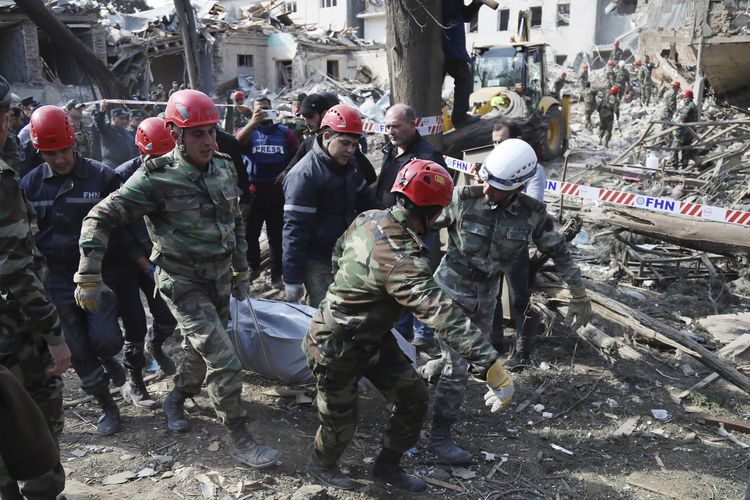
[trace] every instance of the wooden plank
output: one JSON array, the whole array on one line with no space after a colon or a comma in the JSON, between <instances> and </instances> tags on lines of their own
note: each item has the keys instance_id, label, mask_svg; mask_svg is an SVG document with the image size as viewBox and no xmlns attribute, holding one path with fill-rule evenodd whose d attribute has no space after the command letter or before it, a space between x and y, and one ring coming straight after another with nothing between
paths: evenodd
<instances>
[{"instance_id":1,"label":"wooden plank","mask_svg":"<svg viewBox=\"0 0 750 500\"><path fill-rule=\"evenodd\" d=\"M465 491L464 489L456 485L436 479L429 477L421 477L427 483L441 488L445 488L460 493L464 493Z\"/></svg>"},{"instance_id":2,"label":"wooden plank","mask_svg":"<svg viewBox=\"0 0 750 500\"><path fill-rule=\"evenodd\" d=\"M742 334L742 335L723 347L718 351L718 355L724 358L731 359L747 351L750 346L750 334ZM713 372L689 388L678 395L678 399L683 399L691 394L692 391L698 390L710 384L719 378L719 373Z\"/></svg>"},{"instance_id":3,"label":"wooden plank","mask_svg":"<svg viewBox=\"0 0 750 500\"><path fill-rule=\"evenodd\" d=\"M750 423L746 421L742 420L713 416L705 414L695 414L693 417L696 422L702 424L713 425L719 427L723 425L724 428L734 430L745 433L750 434Z\"/></svg>"},{"instance_id":4,"label":"wooden plank","mask_svg":"<svg viewBox=\"0 0 750 500\"><path fill-rule=\"evenodd\" d=\"M634 431L640 419L640 416L634 416L627 419L612 433L612 437L617 438L627 437L631 435Z\"/></svg>"}]
</instances>

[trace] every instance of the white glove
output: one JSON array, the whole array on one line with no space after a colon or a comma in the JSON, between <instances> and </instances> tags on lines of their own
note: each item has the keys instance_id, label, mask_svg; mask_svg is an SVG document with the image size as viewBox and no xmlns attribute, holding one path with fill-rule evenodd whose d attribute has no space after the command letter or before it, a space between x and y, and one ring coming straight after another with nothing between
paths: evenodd
<instances>
[{"instance_id":1,"label":"white glove","mask_svg":"<svg viewBox=\"0 0 750 500\"><path fill-rule=\"evenodd\" d=\"M304 286L301 284L290 284L284 283L287 302L296 303L300 303L304 294Z\"/></svg>"}]
</instances>

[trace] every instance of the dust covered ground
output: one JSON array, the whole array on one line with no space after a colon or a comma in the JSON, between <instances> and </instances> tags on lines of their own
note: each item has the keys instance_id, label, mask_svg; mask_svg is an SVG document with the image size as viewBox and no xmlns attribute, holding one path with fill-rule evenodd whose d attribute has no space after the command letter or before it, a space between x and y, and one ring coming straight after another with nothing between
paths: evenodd
<instances>
[{"instance_id":1,"label":"dust covered ground","mask_svg":"<svg viewBox=\"0 0 750 500\"><path fill-rule=\"evenodd\" d=\"M715 428L695 423L690 413L673 401L673 396L709 373L697 364L689 376L681 366L686 363L668 352L637 346L646 356L649 364L620 360L612 367L595 351L572 335L557 333L540 339L537 359L547 363L516 376L516 394L510 410L494 416L483 406L484 385L471 382L455 432L458 443L475 453L475 464L455 469L437 464L427 450L424 432L414 452L403 460L404 467L422 476L449 484L451 489L432 485L428 493L413 498L697 498L742 498L747 476L748 452L718 436ZM93 402L79 403L66 409L66 426L61 445L62 460L68 475L68 499L124 497L157 498L290 498L303 486L314 484L303 473L317 425L315 409L305 396L277 397L295 388L246 372L243 397L252 421L250 428L257 437L282 451L283 464L261 472L238 466L228 455L222 427L217 421L204 390L189 407L193 427L188 435L168 432L162 412L138 409L120 400L123 429L113 437L98 437L94 425L99 412ZM363 484L357 492L342 492L328 488L326 493L336 499L398 498L402 496L368 480L368 471L379 450L380 433L388 415L385 401L375 392L361 395L359 427L354 441L343 457L342 468ZM746 396L720 382L704 389L691 399L688 410L745 419L750 411ZM171 379L155 379L149 384L152 395L161 401L172 387ZM74 372L66 373L66 402L82 397ZM639 417L630 435L615 437L616 430L633 417ZM651 409L667 410L670 420L663 423L652 416ZM265 273L257 290L272 295ZM167 349L179 358L180 348L174 340Z\"/></svg>"}]
</instances>

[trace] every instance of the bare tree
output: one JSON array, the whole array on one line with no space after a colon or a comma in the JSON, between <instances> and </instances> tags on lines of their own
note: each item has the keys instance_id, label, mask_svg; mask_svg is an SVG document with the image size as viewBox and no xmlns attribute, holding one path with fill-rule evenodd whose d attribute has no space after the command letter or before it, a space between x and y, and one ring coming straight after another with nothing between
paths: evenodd
<instances>
[{"instance_id":1,"label":"bare tree","mask_svg":"<svg viewBox=\"0 0 750 500\"><path fill-rule=\"evenodd\" d=\"M409 104L419 116L437 116L442 114L441 90L444 77L443 68L442 33L441 29L442 9L441 0L387 0L385 4L387 31L387 42L391 92L393 101ZM440 136L431 136L433 141L439 141Z\"/></svg>"},{"instance_id":2,"label":"bare tree","mask_svg":"<svg viewBox=\"0 0 750 500\"><path fill-rule=\"evenodd\" d=\"M74 58L81 69L96 82L103 97L119 97L126 98L128 94L127 88L117 79L104 62L100 60L92 50L87 46L39 0L15 0L16 5L41 29L51 37L58 46L66 48Z\"/></svg>"}]
</instances>

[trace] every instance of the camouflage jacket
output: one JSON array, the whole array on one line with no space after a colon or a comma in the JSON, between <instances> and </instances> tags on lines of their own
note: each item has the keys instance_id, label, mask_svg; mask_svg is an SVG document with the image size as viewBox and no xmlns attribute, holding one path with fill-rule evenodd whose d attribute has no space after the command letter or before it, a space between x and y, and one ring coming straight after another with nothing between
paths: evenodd
<instances>
[{"instance_id":1,"label":"camouflage jacket","mask_svg":"<svg viewBox=\"0 0 750 500\"><path fill-rule=\"evenodd\" d=\"M677 97L678 93L675 89L670 89L664 94L663 99L663 104L667 113L671 116L676 111L677 103Z\"/></svg>"},{"instance_id":2,"label":"camouflage jacket","mask_svg":"<svg viewBox=\"0 0 750 500\"><path fill-rule=\"evenodd\" d=\"M630 82L630 73L626 68L622 68L617 70L615 77L616 84L621 87L621 91L624 91L624 87Z\"/></svg>"},{"instance_id":3,"label":"camouflage jacket","mask_svg":"<svg viewBox=\"0 0 750 500\"><path fill-rule=\"evenodd\" d=\"M465 186L454 189L452 202L443 212L435 224L434 228L447 227L449 239L447 251L435 273L440 282L440 275L449 269L475 282L494 282L500 274L509 270L519 253L528 251L528 244L532 241L541 252L552 257L563 280L571 287L582 287L581 273L574 261L563 236L554 230L552 219L547 212L544 204L522 193L518 194L508 205L503 207L486 202L480 186Z\"/></svg>"},{"instance_id":4,"label":"camouflage jacket","mask_svg":"<svg viewBox=\"0 0 750 500\"><path fill-rule=\"evenodd\" d=\"M581 87L584 87L587 82L589 82L590 79L588 70L582 70L582 71L578 79L579 80L577 80Z\"/></svg>"},{"instance_id":5,"label":"camouflage jacket","mask_svg":"<svg viewBox=\"0 0 750 500\"><path fill-rule=\"evenodd\" d=\"M18 278L24 270L34 273L39 276L47 273L43 258L36 247L32 233L31 227L35 217L35 211L25 198L16 177L14 170L4 161L0 157L0 292L11 291L18 285ZM50 324L51 328L39 332L48 345L57 345L63 343L64 339L56 312ZM27 280L22 279L20 281L26 284ZM6 298L1 298L0 302L4 302ZM17 330L13 333L22 333Z\"/></svg>"},{"instance_id":6,"label":"camouflage jacket","mask_svg":"<svg viewBox=\"0 0 750 500\"><path fill-rule=\"evenodd\" d=\"M555 93L559 93L567 83L567 79L560 77L554 81L553 88L554 86Z\"/></svg>"},{"instance_id":7,"label":"camouflage jacket","mask_svg":"<svg viewBox=\"0 0 750 500\"><path fill-rule=\"evenodd\" d=\"M681 107L678 121L681 123L689 123L697 121L697 107L694 101L692 99L688 101Z\"/></svg>"},{"instance_id":8,"label":"camouflage jacket","mask_svg":"<svg viewBox=\"0 0 750 500\"><path fill-rule=\"evenodd\" d=\"M612 68L607 68L605 75L607 79L608 85L611 86L615 84L616 82L615 70Z\"/></svg>"},{"instance_id":9,"label":"camouflage jacket","mask_svg":"<svg viewBox=\"0 0 750 500\"><path fill-rule=\"evenodd\" d=\"M619 117L619 101L616 96L610 94L607 96L602 98L599 103L598 108L599 115L601 120L612 120L614 115L615 116Z\"/></svg>"},{"instance_id":10,"label":"camouflage jacket","mask_svg":"<svg viewBox=\"0 0 750 500\"><path fill-rule=\"evenodd\" d=\"M281 120L281 124L288 127L295 135L300 143L304 140L305 136L305 132L308 130L304 119L297 117L286 117Z\"/></svg>"},{"instance_id":11,"label":"camouflage jacket","mask_svg":"<svg viewBox=\"0 0 750 500\"><path fill-rule=\"evenodd\" d=\"M430 267L425 245L419 236L411 229L402 208L395 206L385 210L371 210L360 214L337 242L333 254L334 281L313 320L310 329L302 344L309 358L332 369L350 372L366 368L366 363L378 355L379 347L395 322L406 308L474 365L474 370L482 376L498 355L466 315L435 282Z\"/></svg>"},{"instance_id":12,"label":"camouflage jacket","mask_svg":"<svg viewBox=\"0 0 750 500\"><path fill-rule=\"evenodd\" d=\"M588 88L583 91L581 96L586 108L589 109L595 109L597 104L597 99L596 99L598 92L595 88Z\"/></svg>"},{"instance_id":13,"label":"camouflage jacket","mask_svg":"<svg viewBox=\"0 0 750 500\"><path fill-rule=\"evenodd\" d=\"M75 134L75 147L81 156L88 158L96 158L100 156L100 154L94 154L94 143L93 132L90 126L83 123L74 126Z\"/></svg>"},{"instance_id":14,"label":"camouflage jacket","mask_svg":"<svg viewBox=\"0 0 750 500\"><path fill-rule=\"evenodd\" d=\"M80 240L81 260L79 264L79 274L95 274L100 272L102 258L113 228L133 221L145 216L149 235L154 245L150 260L167 271L190 277L212 279L230 263L235 271L247 270L245 230L238 202L237 176L234 165L226 154L216 153L206 171L199 170L184 159L176 149L162 157L150 159L129 178L122 187L95 206L84 219Z\"/></svg>"}]
</instances>

